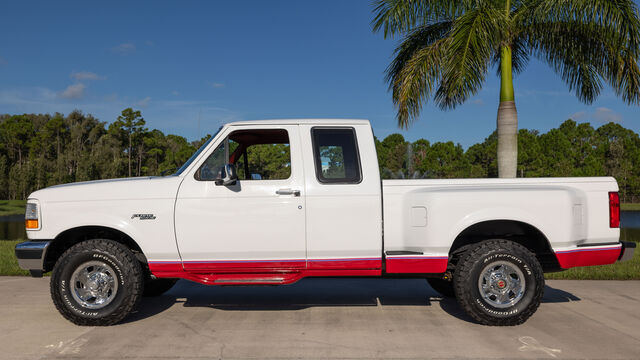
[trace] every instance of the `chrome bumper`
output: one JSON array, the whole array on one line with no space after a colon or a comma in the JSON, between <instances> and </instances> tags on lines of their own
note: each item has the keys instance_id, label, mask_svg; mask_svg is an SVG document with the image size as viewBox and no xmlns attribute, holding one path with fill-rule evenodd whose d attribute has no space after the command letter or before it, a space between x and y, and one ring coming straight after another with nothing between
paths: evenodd
<instances>
[{"instance_id":1,"label":"chrome bumper","mask_svg":"<svg viewBox=\"0 0 640 360\"><path fill-rule=\"evenodd\" d=\"M622 245L622 248L618 261L627 261L632 259L634 254L634 251L636 247L636 243L634 242L621 241Z\"/></svg>"},{"instance_id":2,"label":"chrome bumper","mask_svg":"<svg viewBox=\"0 0 640 360\"><path fill-rule=\"evenodd\" d=\"M16 245L15 252L18 262L19 267L25 270L29 270L33 276L41 276L44 269L44 262L47 249L51 241L28 241Z\"/></svg>"}]
</instances>

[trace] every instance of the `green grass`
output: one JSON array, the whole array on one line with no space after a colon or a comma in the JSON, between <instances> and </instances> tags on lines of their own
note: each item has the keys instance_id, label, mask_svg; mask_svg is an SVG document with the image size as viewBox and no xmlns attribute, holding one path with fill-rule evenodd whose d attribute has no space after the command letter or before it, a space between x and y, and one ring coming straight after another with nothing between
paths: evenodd
<instances>
[{"instance_id":1,"label":"green grass","mask_svg":"<svg viewBox=\"0 0 640 360\"><path fill-rule=\"evenodd\" d=\"M15 215L24 215L25 213L26 200L0 200L0 216Z\"/></svg>"},{"instance_id":2,"label":"green grass","mask_svg":"<svg viewBox=\"0 0 640 360\"><path fill-rule=\"evenodd\" d=\"M583 267L573 268L562 272L545 274L546 279L586 280L640 280L640 248L636 248L633 259L624 262L620 262L610 265Z\"/></svg>"},{"instance_id":3,"label":"green grass","mask_svg":"<svg viewBox=\"0 0 640 360\"><path fill-rule=\"evenodd\" d=\"M17 260L14 253L15 246L24 240L0 240L0 275L6 276L9 275L29 275L28 271L23 270L18 267Z\"/></svg>"},{"instance_id":4,"label":"green grass","mask_svg":"<svg viewBox=\"0 0 640 360\"><path fill-rule=\"evenodd\" d=\"M640 203L622 203L621 206L621 210L624 211L640 211Z\"/></svg>"}]
</instances>

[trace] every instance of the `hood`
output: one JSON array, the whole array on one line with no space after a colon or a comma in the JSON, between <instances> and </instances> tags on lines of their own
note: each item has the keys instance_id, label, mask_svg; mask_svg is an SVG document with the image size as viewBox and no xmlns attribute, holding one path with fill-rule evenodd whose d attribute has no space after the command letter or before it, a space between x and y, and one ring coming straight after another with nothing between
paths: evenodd
<instances>
[{"instance_id":1,"label":"hood","mask_svg":"<svg viewBox=\"0 0 640 360\"><path fill-rule=\"evenodd\" d=\"M175 198L179 186L183 178L178 176L167 176L163 177L144 177L113 179L71 183L57 185L36 191L29 195L29 199L35 199L46 202L65 201L117 200L154 199L158 199Z\"/></svg>"}]
</instances>

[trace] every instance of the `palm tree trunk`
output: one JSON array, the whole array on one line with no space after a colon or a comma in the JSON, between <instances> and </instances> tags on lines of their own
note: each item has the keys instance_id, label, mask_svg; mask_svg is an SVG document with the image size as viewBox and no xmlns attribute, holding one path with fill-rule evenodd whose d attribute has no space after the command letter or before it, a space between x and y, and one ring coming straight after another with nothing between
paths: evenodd
<instances>
[{"instance_id":1,"label":"palm tree trunk","mask_svg":"<svg viewBox=\"0 0 640 360\"><path fill-rule=\"evenodd\" d=\"M516 178L517 170L517 113L514 98L512 71L512 51L510 45L504 45L501 50L501 80L500 103L497 115L497 122L498 144L497 150L498 174L500 178ZM510 10L510 1L507 0L505 10L509 16Z\"/></svg>"},{"instance_id":2,"label":"palm tree trunk","mask_svg":"<svg viewBox=\"0 0 640 360\"><path fill-rule=\"evenodd\" d=\"M498 170L498 174L500 178L512 178L516 177L517 163L517 113L514 101L501 101L499 107L497 117L498 146L497 150Z\"/></svg>"}]
</instances>

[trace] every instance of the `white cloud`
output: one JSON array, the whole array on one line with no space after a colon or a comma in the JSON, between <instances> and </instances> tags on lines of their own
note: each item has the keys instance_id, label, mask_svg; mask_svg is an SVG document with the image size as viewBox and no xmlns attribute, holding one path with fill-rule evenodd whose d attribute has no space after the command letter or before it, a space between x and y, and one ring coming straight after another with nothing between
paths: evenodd
<instances>
[{"instance_id":1,"label":"white cloud","mask_svg":"<svg viewBox=\"0 0 640 360\"><path fill-rule=\"evenodd\" d=\"M578 122L587 119L589 114L586 114L588 113L584 111L580 111L570 115L569 118L573 120Z\"/></svg>"},{"instance_id":2,"label":"white cloud","mask_svg":"<svg viewBox=\"0 0 640 360\"><path fill-rule=\"evenodd\" d=\"M619 113L609 108L603 107L597 107L594 112L586 111L580 111L572 114L568 117L578 122L587 121L594 121L598 122L603 123L613 122L618 123L622 122L622 115Z\"/></svg>"},{"instance_id":3,"label":"white cloud","mask_svg":"<svg viewBox=\"0 0 640 360\"><path fill-rule=\"evenodd\" d=\"M622 115L618 113L611 109L604 107L598 107L593 115L593 118L598 121L605 122L607 123L610 122L620 123L622 120Z\"/></svg>"},{"instance_id":4,"label":"white cloud","mask_svg":"<svg viewBox=\"0 0 640 360\"><path fill-rule=\"evenodd\" d=\"M34 88L26 88L18 89L0 90L0 103L8 105L23 105L28 106L49 103L57 98L56 92L47 88L38 87Z\"/></svg>"},{"instance_id":5,"label":"white cloud","mask_svg":"<svg viewBox=\"0 0 640 360\"><path fill-rule=\"evenodd\" d=\"M148 96L143 99L136 102L136 106L143 107L143 108L148 106L151 101L151 97Z\"/></svg>"},{"instance_id":6,"label":"white cloud","mask_svg":"<svg viewBox=\"0 0 640 360\"><path fill-rule=\"evenodd\" d=\"M212 87L215 88L221 88L225 87L225 85L224 83L216 82L209 82L208 80L207 84Z\"/></svg>"},{"instance_id":7,"label":"white cloud","mask_svg":"<svg viewBox=\"0 0 640 360\"><path fill-rule=\"evenodd\" d=\"M179 96L180 94L179 92L174 90L174 91L171 92L171 94L175 96Z\"/></svg>"},{"instance_id":8,"label":"white cloud","mask_svg":"<svg viewBox=\"0 0 640 360\"><path fill-rule=\"evenodd\" d=\"M484 105L484 104L483 100L478 98L478 99L473 100L472 103L472 104L479 105Z\"/></svg>"},{"instance_id":9,"label":"white cloud","mask_svg":"<svg viewBox=\"0 0 640 360\"><path fill-rule=\"evenodd\" d=\"M112 51L125 55L125 54L129 54L135 52L136 48L135 44L131 42L127 42L118 45L112 48Z\"/></svg>"},{"instance_id":10,"label":"white cloud","mask_svg":"<svg viewBox=\"0 0 640 360\"><path fill-rule=\"evenodd\" d=\"M80 98L84 96L86 87L85 85L81 83L77 83L77 84L70 85L64 90L59 93L59 96L63 98L70 99L75 99Z\"/></svg>"},{"instance_id":11,"label":"white cloud","mask_svg":"<svg viewBox=\"0 0 640 360\"><path fill-rule=\"evenodd\" d=\"M135 100L121 97L115 93L93 98L86 96L81 99L66 99L61 96L62 91L56 91L43 87L23 87L10 89L0 89L0 105L5 113L15 114L26 113L48 113L52 114L56 112L68 113L76 109L95 116L102 121L113 122L121 113L122 109L132 106ZM148 127L159 129L166 133L176 134L192 139L199 138L205 134L214 132L224 123L246 119L241 112L216 106L217 101L203 100L178 100L172 97L173 100L153 99L143 111Z\"/></svg>"},{"instance_id":12,"label":"white cloud","mask_svg":"<svg viewBox=\"0 0 640 360\"><path fill-rule=\"evenodd\" d=\"M74 72L76 71L72 72L70 76L71 78L79 81L84 80L102 80L106 79L106 76L99 75L93 72L85 71Z\"/></svg>"}]
</instances>

